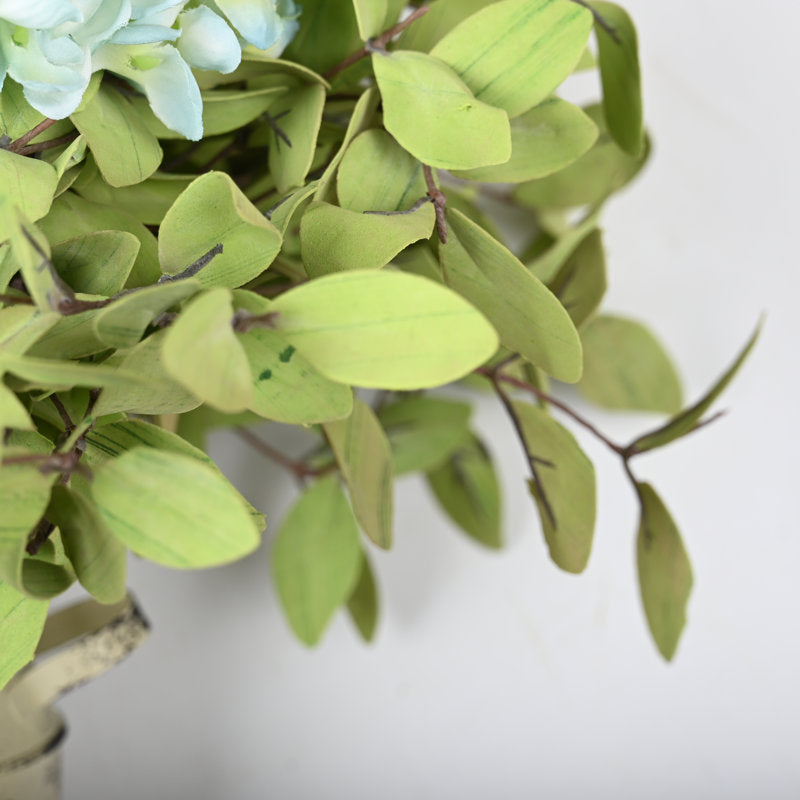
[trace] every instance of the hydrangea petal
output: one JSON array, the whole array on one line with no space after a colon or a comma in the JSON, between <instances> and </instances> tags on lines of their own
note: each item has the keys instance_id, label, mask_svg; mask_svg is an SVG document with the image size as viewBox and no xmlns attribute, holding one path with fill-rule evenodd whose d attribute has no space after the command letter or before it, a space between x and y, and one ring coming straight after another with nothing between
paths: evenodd
<instances>
[{"instance_id":1,"label":"hydrangea petal","mask_svg":"<svg viewBox=\"0 0 800 800\"><path fill-rule=\"evenodd\" d=\"M223 13L244 39L259 49L264 50L270 47L278 41L281 35L283 27L283 21L275 8L273 3L262 0L216 0L215 4Z\"/></svg>"},{"instance_id":2,"label":"hydrangea petal","mask_svg":"<svg viewBox=\"0 0 800 800\"><path fill-rule=\"evenodd\" d=\"M102 1L84 9L84 24L63 26L76 42L91 50L109 38L118 30L127 24L130 18L131 9L130 0L100 0Z\"/></svg>"},{"instance_id":3,"label":"hydrangea petal","mask_svg":"<svg viewBox=\"0 0 800 800\"><path fill-rule=\"evenodd\" d=\"M118 30L108 39L108 44L133 45L151 44L176 40L181 33L177 30L160 25L140 24L132 23Z\"/></svg>"},{"instance_id":4,"label":"hydrangea petal","mask_svg":"<svg viewBox=\"0 0 800 800\"><path fill-rule=\"evenodd\" d=\"M177 43L177 48L188 64L199 69L230 73L238 66L241 60L241 47L238 39L225 20L206 7L202 6L183 12L180 16L180 37Z\"/></svg>"},{"instance_id":5,"label":"hydrangea petal","mask_svg":"<svg viewBox=\"0 0 800 800\"><path fill-rule=\"evenodd\" d=\"M170 44L129 46L105 44L94 53L94 69L106 69L127 79L144 93L154 113L166 126L191 140L199 140L202 136L202 101L199 89L190 69L177 50Z\"/></svg>"},{"instance_id":6,"label":"hydrangea petal","mask_svg":"<svg viewBox=\"0 0 800 800\"><path fill-rule=\"evenodd\" d=\"M26 0L22 3L18 0L0 0L0 19L6 20L16 25L33 29L50 29L68 21L81 22L80 12L70 0Z\"/></svg>"}]
</instances>

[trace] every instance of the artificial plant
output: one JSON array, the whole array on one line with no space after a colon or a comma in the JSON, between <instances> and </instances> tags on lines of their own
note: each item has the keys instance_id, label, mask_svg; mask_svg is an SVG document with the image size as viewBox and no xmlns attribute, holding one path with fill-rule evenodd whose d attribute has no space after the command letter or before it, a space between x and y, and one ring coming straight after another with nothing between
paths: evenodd
<instances>
[{"instance_id":1,"label":"artificial plant","mask_svg":"<svg viewBox=\"0 0 800 800\"><path fill-rule=\"evenodd\" d=\"M660 344L642 323L597 312L607 284L599 212L606 200L635 176L647 158L635 29L625 11L615 3L572 0L433 0L428 6L397 0L261 0L44 0L26 5L0 0L0 450L0 686L32 658L51 599L77 580L101 603L124 595L127 551L172 568L204 568L242 558L260 545L266 518L237 492L203 450L207 430L226 426L299 477L303 490L283 521L263 509L271 530L273 579L293 630L308 645L318 641L335 610L346 606L366 639L374 632L378 601L368 550L392 545L392 487L395 476L421 471L445 513L472 538L491 549L501 546L500 493L492 455L470 423L470 403L434 389L458 381L495 394L517 432L529 466L527 478L552 560L564 570L581 573L590 557L596 506L594 467L566 426L584 426L616 452L641 506L637 548L642 601L653 639L666 659L673 657L683 625L693 574L679 533L657 491L634 476L635 457L694 431L747 355L755 337L702 399L685 408L676 371ZM614 443L558 395L557 382L574 383L586 399L601 406L666 414L666 421L625 444ZM290 459L249 427L266 419L313 429L318 444L305 460ZM597 69L602 90L598 103L582 109L557 95L573 72ZM526 232L512 248L490 208L513 207Z\"/></svg>"}]
</instances>

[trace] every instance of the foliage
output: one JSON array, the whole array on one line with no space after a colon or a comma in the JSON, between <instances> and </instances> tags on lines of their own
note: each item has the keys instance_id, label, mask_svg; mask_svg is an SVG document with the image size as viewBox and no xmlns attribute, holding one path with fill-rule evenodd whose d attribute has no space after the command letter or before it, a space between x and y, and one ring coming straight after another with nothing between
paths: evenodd
<instances>
[{"instance_id":1,"label":"foliage","mask_svg":"<svg viewBox=\"0 0 800 800\"><path fill-rule=\"evenodd\" d=\"M470 405L434 390L453 381L491 389L509 416L529 464L527 479L553 562L568 572L582 572L590 559L595 522L595 468L564 423L585 427L619 456L641 507L637 552L643 606L659 652L671 659L684 625L693 574L678 529L656 492L632 473L634 457L691 433L741 365L755 338L706 396L684 410L679 380L665 349L642 323L598 312L607 279L598 212L608 198L635 177L647 158L635 27L623 9L613 3L576 0L438 0L406 8L398 0L306 1L301 14L290 0L204 3L118 2L54 1L20 5L0 0L0 393L0 686L32 657L49 600L77 580L101 603L115 603L124 592L126 550L172 568L203 568L240 558L258 547L266 520L228 482L202 449L207 429L227 426L294 473L304 486L292 510L274 526L273 576L292 629L308 645L318 641L336 609L347 608L365 639L376 629L378 594L367 551L393 544L393 478L421 472L444 511L474 542L501 547L501 496L492 454L470 423ZM669 415L667 421L624 446L611 441L549 388L551 381L575 383L586 399L604 407ZM262 419L304 426L318 435L318 447L306 461L293 461L246 429ZM582 109L555 94L573 72L597 68L602 82L602 101ZM515 250L488 216L486 199L514 206L532 235Z\"/></svg>"}]
</instances>

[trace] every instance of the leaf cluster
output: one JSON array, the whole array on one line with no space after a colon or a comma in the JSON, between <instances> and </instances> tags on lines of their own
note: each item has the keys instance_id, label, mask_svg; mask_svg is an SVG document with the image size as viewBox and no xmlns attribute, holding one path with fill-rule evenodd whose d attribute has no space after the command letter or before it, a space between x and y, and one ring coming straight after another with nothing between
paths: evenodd
<instances>
[{"instance_id":1,"label":"leaf cluster","mask_svg":"<svg viewBox=\"0 0 800 800\"><path fill-rule=\"evenodd\" d=\"M43 120L9 77L0 94L0 488L0 686L32 658L50 599L77 581L100 603L116 603L125 591L126 552L178 569L207 568L243 557L259 546L266 521L220 473L204 450L207 430L227 426L297 476L302 492L284 520L273 520L272 573L289 622L301 641L314 645L337 609L346 607L365 639L374 635L379 601L368 549L392 547L394 479L419 472L452 523L482 547L501 547L501 494L491 447L472 426L470 403L435 390L453 382L489 387L506 410L528 460L530 489L552 560L564 570L581 573L589 561L595 522L595 468L562 420L589 428L620 456L641 504L638 563L644 609L657 647L671 659L684 623L692 575L678 530L655 491L632 476L631 459L691 432L741 364L750 346L705 397L685 410L678 376L661 344L641 322L598 312L608 279L598 216L603 203L636 175L647 159L635 28L615 3L566 0L438 0L405 16L398 0L305 1L299 32L280 61L250 48L230 75L201 71L204 139L189 143L162 125L137 89L98 72L80 108L66 121ZM615 444L553 394L551 381L573 383L587 400L603 407L669 415L668 421L625 446ZM318 438L315 450L304 461L291 460L246 428L265 419L305 427ZM582 109L556 94L573 72L597 68L603 89L598 103ZM530 235L523 244L508 242L487 210L487 200L515 208Z\"/></svg>"}]
</instances>

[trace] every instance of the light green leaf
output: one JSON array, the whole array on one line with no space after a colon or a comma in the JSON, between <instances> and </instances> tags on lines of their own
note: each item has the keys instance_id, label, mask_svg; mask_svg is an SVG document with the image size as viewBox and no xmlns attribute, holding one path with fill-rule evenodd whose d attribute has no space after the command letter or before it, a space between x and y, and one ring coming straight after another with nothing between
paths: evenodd
<instances>
[{"instance_id":1,"label":"light green leaf","mask_svg":"<svg viewBox=\"0 0 800 800\"><path fill-rule=\"evenodd\" d=\"M581 109L557 97L550 97L527 112L511 120L511 132L512 150L510 159L503 164L466 171L454 171L456 177L487 182L518 183L543 177L564 168L581 156L592 146L598 135L597 127Z\"/></svg>"},{"instance_id":2,"label":"light green leaf","mask_svg":"<svg viewBox=\"0 0 800 800\"><path fill-rule=\"evenodd\" d=\"M211 171L197 178L178 198L166 214L160 227L158 244L161 267L166 274L176 274L197 261L217 245L222 244L224 249L196 274L196 279L204 286L237 287L256 277L270 265L280 249L281 237L278 231L252 204L226 173Z\"/></svg>"},{"instance_id":3,"label":"light green leaf","mask_svg":"<svg viewBox=\"0 0 800 800\"><path fill-rule=\"evenodd\" d=\"M661 654L668 661L673 658L686 621L686 607L691 592L693 581L691 566L679 532L669 512L658 495L648 483L636 483L641 505L641 515L637 537L637 563L641 596L650 631Z\"/></svg>"},{"instance_id":4,"label":"light green leaf","mask_svg":"<svg viewBox=\"0 0 800 800\"><path fill-rule=\"evenodd\" d=\"M360 574L356 585L347 601L347 609L360 634L365 641L370 642L374 636L378 615L378 596L373 571L365 554L362 558Z\"/></svg>"},{"instance_id":5,"label":"light green leaf","mask_svg":"<svg viewBox=\"0 0 800 800\"><path fill-rule=\"evenodd\" d=\"M480 544L495 549L502 547L500 518L501 498L498 480L489 454L480 440L471 435L450 456L446 462L429 471L428 482L441 506L459 527Z\"/></svg>"},{"instance_id":6,"label":"light green leaf","mask_svg":"<svg viewBox=\"0 0 800 800\"><path fill-rule=\"evenodd\" d=\"M277 102L273 110L276 123L292 144L287 145L274 129L270 132L269 170L274 179L279 193L284 194L294 187L302 186L313 161L326 95L324 87L317 82L291 91ZM284 112L288 112L278 118Z\"/></svg>"},{"instance_id":7,"label":"light green leaf","mask_svg":"<svg viewBox=\"0 0 800 800\"><path fill-rule=\"evenodd\" d=\"M351 413L353 405L352 391L349 387L329 380L318 373L298 351L275 331L268 328L254 328L237 336L250 365L253 394L250 409L265 418L279 422L305 425L346 417ZM249 292L237 291L235 295L236 305L256 314L269 313L270 302Z\"/></svg>"},{"instance_id":8,"label":"light green leaf","mask_svg":"<svg viewBox=\"0 0 800 800\"><path fill-rule=\"evenodd\" d=\"M270 211L266 215L282 236L285 236L294 217L299 208L303 206L315 193L318 187L318 182L314 181L299 189L289 195Z\"/></svg>"},{"instance_id":9,"label":"light green leaf","mask_svg":"<svg viewBox=\"0 0 800 800\"><path fill-rule=\"evenodd\" d=\"M59 536L54 532L36 556L24 558L22 564L22 584L24 592L31 598L43 600L52 598L66 591L75 581L75 575L66 557L63 553L63 547L59 547L60 552L55 551L52 545L53 540Z\"/></svg>"},{"instance_id":10,"label":"light green leaf","mask_svg":"<svg viewBox=\"0 0 800 800\"><path fill-rule=\"evenodd\" d=\"M186 278L137 289L121 296L104 308L94 319L95 330L98 337L110 347L121 348L132 347L139 341L146 329L158 315L185 299L197 293L201 288L201 282L195 278Z\"/></svg>"},{"instance_id":11,"label":"light green leaf","mask_svg":"<svg viewBox=\"0 0 800 800\"><path fill-rule=\"evenodd\" d=\"M735 376L753 348L759 336L761 325L760 323L733 363L704 396L694 404L675 416L664 425L653 431L640 437L630 445L631 452L638 453L665 445L692 431L700 421L703 415L729 384Z\"/></svg>"},{"instance_id":12,"label":"light green leaf","mask_svg":"<svg viewBox=\"0 0 800 800\"><path fill-rule=\"evenodd\" d=\"M575 326L579 329L597 309L606 291L606 265L600 230L595 230L588 234L568 258L553 282L550 288L559 299L569 314Z\"/></svg>"},{"instance_id":13,"label":"light green leaf","mask_svg":"<svg viewBox=\"0 0 800 800\"><path fill-rule=\"evenodd\" d=\"M555 239L546 250L536 255L533 259L525 261L526 267L543 282L551 286L559 272L564 266L567 260L586 236L596 229L600 211L596 209Z\"/></svg>"},{"instance_id":14,"label":"light green leaf","mask_svg":"<svg viewBox=\"0 0 800 800\"><path fill-rule=\"evenodd\" d=\"M129 214L116 208L89 201L68 190L58 197L54 203L49 214L37 224L52 245L73 238L80 234L109 230L129 231L140 240L140 248L127 283L128 287L148 285L156 281L161 275L158 259L156 238L144 225Z\"/></svg>"},{"instance_id":15,"label":"light green leaf","mask_svg":"<svg viewBox=\"0 0 800 800\"><path fill-rule=\"evenodd\" d=\"M190 569L216 566L241 558L257 548L260 537L252 519L236 490L218 473L194 458L148 447L136 447L113 459L109 459L95 469L90 491L99 512L111 532L129 548L143 557L166 566Z\"/></svg>"},{"instance_id":16,"label":"light green leaf","mask_svg":"<svg viewBox=\"0 0 800 800\"><path fill-rule=\"evenodd\" d=\"M432 469L442 463L470 436L468 427L471 411L470 404L426 395L414 395L382 407L379 414L379 418L391 445L395 475Z\"/></svg>"},{"instance_id":17,"label":"light green leaf","mask_svg":"<svg viewBox=\"0 0 800 800\"><path fill-rule=\"evenodd\" d=\"M23 354L58 321L60 315L49 312L43 312L32 306L21 304L0 309L0 351L17 355Z\"/></svg>"},{"instance_id":18,"label":"light green leaf","mask_svg":"<svg viewBox=\"0 0 800 800\"><path fill-rule=\"evenodd\" d=\"M320 278L287 291L273 302L273 310L278 313L275 328L326 377L346 384L402 390L426 388L456 380L481 364L493 354L498 344L495 331L482 315L459 296L447 288L417 276L387 271L350 271Z\"/></svg>"},{"instance_id":19,"label":"light green leaf","mask_svg":"<svg viewBox=\"0 0 800 800\"><path fill-rule=\"evenodd\" d=\"M443 282L442 274L438 259L428 242L413 245L400 253L393 259L392 265L403 271L420 276L439 283Z\"/></svg>"},{"instance_id":20,"label":"light green leaf","mask_svg":"<svg viewBox=\"0 0 800 800\"><path fill-rule=\"evenodd\" d=\"M504 111L476 98L464 82L447 64L426 54L410 51L397 50L390 53L373 53L372 64L383 102L383 119L386 130L412 155L425 164L444 169L469 169L507 162L511 155L511 134L507 115Z\"/></svg>"},{"instance_id":21,"label":"light green leaf","mask_svg":"<svg viewBox=\"0 0 800 800\"><path fill-rule=\"evenodd\" d=\"M393 491L393 475L390 445L382 428L372 409L356 397L351 415L345 419L324 423L322 427L349 489L354 512L364 531L375 544L387 550L392 544Z\"/></svg>"},{"instance_id":22,"label":"light green leaf","mask_svg":"<svg viewBox=\"0 0 800 800\"><path fill-rule=\"evenodd\" d=\"M29 355L52 359L76 359L104 352L109 349L108 345L98 337L94 324L95 318L102 312L101 308L58 317L58 321L34 343L28 352ZM132 388L128 385L126 390Z\"/></svg>"},{"instance_id":23,"label":"light green leaf","mask_svg":"<svg viewBox=\"0 0 800 800\"><path fill-rule=\"evenodd\" d=\"M105 180L112 186L125 186L141 182L154 172L161 162L163 153L156 137L150 132L133 104L118 91L107 83L103 83L93 98L78 111L71 115L71 121L84 137Z\"/></svg>"},{"instance_id":24,"label":"light green leaf","mask_svg":"<svg viewBox=\"0 0 800 800\"><path fill-rule=\"evenodd\" d=\"M306 270L310 277L351 270L376 269L385 265L402 250L413 242L430 237L435 221L435 211L429 202L410 213L388 214L371 214L348 210L332 204L315 202L305 212L301 221L301 253Z\"/></svg>"},{"instance_id":25,"label":"light green leaf","mask_svg":"<svg viewBox=\"0 0 800 800\"><path fill-rule=\"evenodd\" d=\"M545 410L527 403L516 402L512 405L521 425L526 447L531 456L550 463L540 463L538 470L540 482L529 480L529 488L539 510L544 534L552 560L561 568L572 573L581 573L588 563L593 539L596 513L596 487L594 467L569 431L553 419Z\"/></svg>"},{"instance_id":26,"label":"light green leaf","mask_svg":"<svg viewBox=\"0 0 800 800\"><path fill-rule=\"evenodd\" d=\"M447 217L449 229L448 242L439 247L440 261L446 283L480 309L494 325L504 345L559 380L574 382L580 377L582 366L581 346L578 334L565 309L549 289L527 270L511 252L463 214L455 210L448 210Z\"/></svg>"},{"instance_id":27,"label":"light green leaf","mask_svg":"<svg viewBox=\"0 0 800 800\"><path fill-rule=\"evenodd\" d=\"M385 131L378 129L368 129L353 140L344 155L337 176L337 195L342 208L360 212L377 210L388 211L408 210L421 198L426 196L427 190L421 164L406 151Z\"/></svg>"},{"instance_id":28,"label":"light green leaf","mask_svg":"<svg viewBox=\"0 0 800 800\"><path fill-rule=\"evenodd\" d=\"M198 407L202 401L187 389L166 370L163 361L164 339L170 334L168 329L154 332L132 348L119 351L103 363L108 366L118 368L124 372L137 374L145 378L140 387L120 389L113 387L106 389L101 395L94 409L94 414L98 416L120 412L151 415L182 413Z\"/></svg>"},{"instance_id":29,"label":"light green leaf","mask_svg":"<svg viewBox=\"0 0 800 800\"><path fill-rule=\"evenodd\" d=\"M489 4L493 0L438 0L430 4L428 12L416 21L403 32L397 45L405 49L427 52L431 51L441 38L448 33L459 23L482 8Z\"/></svg>"},{"instance_id":30,"label":"light green leaf","mask_svg":"<svg viewBox=\"0 0 800 800\"><path fill-rule=\"evenodd\" d=\"M124 597L126 590L126 547L112 535L96 508L86 497L66 486L57 485L53 489L51 500L46 513L49 520L58 526L65 551L83 587L101 603L116 603Z\"/></svg>"},{"instance_id":31,"label":"light green leaf","mask_svg":"<svg viewBox=\"0 0 800 800\"><path fill-rule=\"evenodd\" d=\"M272 572L280 599L291 626L297 636L308 646L317 643L334 612L347 601L357 584L363 558L355 520L335 475L320 480L303 494L286 516L277 535L272 552Z\"/></svg>"},{"instance_id":32,"label":"light green leaf","mask_svg":"<svg viewBox=\"0 0 800 800\"><path fill-rule=\"evenodd\" d=\"M58 179L58 187L55 194L59 194L69 186L64 186L66 173L81 163L86 158L87 142L86 138L81 134L66 146L56 159L51 162L56 172Z\"/></svg>"},{"instance_id":33,"label":"light green leaf","mask_svg":"<svg viewBox=\"0 0 800 800\"><path fill-rule=\"evenodd\" d=\"M26 218L33 222L45 216L50 209L56 189L58 177L54 168L44 161L17 154L0 147L0 201L4 200L8 203L0 202L3 218L12 213L13 206L17 206ZM7 239L10 235L7 227L8 219L0 219L0 241Z\"/></svg>"},{"instance_id":34,"label":"light green leaf","mask_svg":"<svg viewBox=\"0 0 800 800\"><path fill-rule=\"evenodd\" d=\"M34 425L27 411L20 401L15 393L0 381L0 431L9 428L27 430L34 430ZM2 456L3 443L0 440L0 456Z\"/></svg>"},{"instance_id":35,"label":"light green leaf","mask_svg":"<svg viewBox=\"0 0 800 800\"><path fill-rule=\"evenodd\" d=\"M233 311L230 291L220 287L205 292L192 299L169 328L164 339L162 356L165 369L194 395L218 410L228 413L235 413L247 409L253 401L253 391L249 361L232 327Z\"/></svg>"},{"instance_id":36,"label":"light green leaf","mask_svg":"<svg viewBox=\"0 0 800 800\"><path fill-rule=\"evenodd\" d=\"M49 601L33 600L21 594L4 582L0 582L0 640L4 645L0 649L0 691L18 671L33 659L37 645L43 629L49 605Z\"/></svg>"},{"instance_id":37,"label":"light green leaf","mask_svg":"<svg viewBox=\"0 0 800 800\"><path fill-rule=\"evenodd\" d=\"M431 55L449 64L480 101L505 109L511 117L518 116L542 101L569 75L581 56L592 27L592 15L587 9L569 0L505 0L487 6L462 22L441 39L431 51Z\"/></svg>"},{"instance_id":38,"label":"light green leaf","mask_svg":"<svg viewBox=\"0 0 800 800\"><path fill-rule=\"evenodd\" d=\"M637 157L644 145L644 139L641 82L636 29L630 17L624 9L613 2L591 2L592 7L615 31L615 38L601 25L595 24L598 47L599 66L603 89L603 104L609 131L619 146L627 153Z\"/></svg>"},{"instance_id":39,"label":"light green leaf","mask_svg":"<svg viewBox=\"0 0 800 800\"><path fill-rule=\"evenodd\" d=\"M85 234L61 242L54 246L52 252L52 260L58 273L74 291L110 297L123 290L141 246L138 238L130 232L115 230L108 230Z\"/></svg>"},{"instance_id":40,"label":"light green leaf","mask_svg":"<svg viewBox=\"0 0 800 800\"><path fill-rule=\"evenodd\" d=\"M382 32L384 21L387 15L388 9L388 4L387 0L353 0L353 4L355 12L359 33L362 39L366 40L377 35Z\"/></svg>"},{"instance_id":41,"label":"light green leaf","mask_svg":"<svg viewBox=\"0 0 800 800\"><path fill-rule=\"evenodd\" d=\"M584 353L584 373L578 387L581 393L592 402L606 408L673 413L681 408L682 394L680 380L670 359L659 342L647 328L635 321L610 315L599 315L590 320L581 330Z\"/></svg>"}]
</instances>

